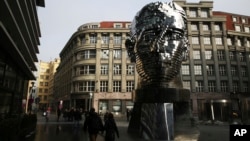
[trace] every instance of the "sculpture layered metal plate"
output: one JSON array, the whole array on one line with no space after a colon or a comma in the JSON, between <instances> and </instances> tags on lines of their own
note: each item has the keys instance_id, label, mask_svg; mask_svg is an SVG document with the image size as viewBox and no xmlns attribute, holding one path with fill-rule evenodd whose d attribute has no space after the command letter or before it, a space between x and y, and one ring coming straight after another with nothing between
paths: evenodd
<instances>
[{"instance_id":1,"label":"sculpture layered metal plate","mask_svg":"<svg viewBox=\"0 0 250 141\"><path fill-rule=\"evenodd\" d=\"M185 12L180 6L172 2L168 3L158 2L154 2L148 4L141 9L136 15L132 23L131 27L130 38L126 40L126 46L127 50L132 62L136 62L137 71L140 76L143 85L149 85L159 87L164 87L178 75L181 65L182 61L187 60L188 55L189 47L188 41L186 37L186 24L187 20Z\"/></svg>"}]
</instances>

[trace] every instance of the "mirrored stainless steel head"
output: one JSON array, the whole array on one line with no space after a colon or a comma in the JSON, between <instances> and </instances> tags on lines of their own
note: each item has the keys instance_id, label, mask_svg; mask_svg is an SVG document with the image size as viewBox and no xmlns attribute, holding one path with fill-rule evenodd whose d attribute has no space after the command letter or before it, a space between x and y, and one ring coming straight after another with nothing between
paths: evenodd
<instances>
[{"instance_id":1,"label":"mirrored stainless steel head","mask_svg":"<svg viewBox=\"0 0 250 141\"><path fill-rule=\"evenodd\" d=\"M130 38L126 40L125 44L130 58L132 62L136 62L137 71L140 76L143 85L150 85L160 87L167 87L169 82L178 75L180 70L182 61L187 60L189 50L189 46L188 41L186 35L186 26L187 18L184 10L180 6L173 2L166 3L160 2L153 2L146 5L137 13L132 22L131 27L130 34Z\"/></svg>"}]
</instances>

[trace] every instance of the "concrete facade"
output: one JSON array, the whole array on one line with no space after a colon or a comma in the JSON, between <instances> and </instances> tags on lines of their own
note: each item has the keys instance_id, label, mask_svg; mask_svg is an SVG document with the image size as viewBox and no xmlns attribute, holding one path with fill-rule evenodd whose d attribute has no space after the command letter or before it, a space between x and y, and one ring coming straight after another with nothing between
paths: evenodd
<instances>
[{"instance_id":1,"label":"concrete facade","mask_svg":"<svg viewBox=\"0 0 250 141\"><path fill-rule=\"evenodd\" d=\"M131 63L127 55L127 52L124 44L129 31L130 22L118 21L111 21L105 22L83 24L79 27L69 40L63 49L60 54L61 62L57 70L55 77L55 96L58 101L62 100L64 104L64 108L69 108L74 107L81 108L84 110L88 110L91 106L95 107L96 111L100 113L104 113L107 111L113 112L117 114L125 114L127 108L131 109L133 107L132 98L132 91L136 88L138 76L135 69L135 64Z\"/></svg>"},{"instance_id":2,"label":"concrete facade","mask_svg":"<svg viewBox=\"0 0 250 141\"><path fill-rule=\"evenodd\" d=\"M182 64L182 74L184 87L190 88L191 92L192 110L193 114L201 120L220 120L225 121L230 120L230 112L233 110L239 111L246 119L249 118L249 109L247 109L250 103L246 99L249 93L250 79L249 53L250 47L249 43L250 39L249 28L249 16L218 12L212 11L213 5L213 1L201 1L198 3L189 3L184 0L176 0L177 3L184 7L188 16L188 31L190 46L191 44L189 61ZM244 23L241 22L243 18ZM235 100L237 104L235 106Z\"/></svg>"}]
</instances>

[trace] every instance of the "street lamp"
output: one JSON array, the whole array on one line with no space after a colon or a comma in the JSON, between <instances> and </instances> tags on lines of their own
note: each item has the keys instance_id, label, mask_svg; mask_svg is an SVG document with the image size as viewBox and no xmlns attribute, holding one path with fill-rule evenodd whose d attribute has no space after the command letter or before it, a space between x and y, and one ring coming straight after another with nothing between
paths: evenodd
<instances>
[{"instance_id":1,"label":"street lamp","mask_svg":"<svg viewBox=\"0 0 250 141\"><path fill-rule=\"evenodd\" d=\"M92 98L93 94L91 93L89 93L90 98L89 101L89 112L91 107L92 102Z\"/></svg>"}]
</instances>

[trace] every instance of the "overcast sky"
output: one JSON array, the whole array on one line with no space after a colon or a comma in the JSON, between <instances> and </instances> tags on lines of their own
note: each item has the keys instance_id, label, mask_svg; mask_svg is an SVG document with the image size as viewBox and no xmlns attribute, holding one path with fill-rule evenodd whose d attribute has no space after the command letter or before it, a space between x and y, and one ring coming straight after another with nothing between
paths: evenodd
<instances>
[{"instance_id":1,"label":"overcast sky","mask_svg":"<svg viewBox=\"0 0 250 141\"><path fill-rule=\"evenodd\" d=\"M44 61L48 62L53 60L59 56L59 54L73 33L77 31L77 28L83 24L91 22L112 21L132 21L135 15L142 7L151 2L156 2L153 0L45 0L45 8L38 8L38 15L42 37L41 36L40 41L38 59ZM229 0L214 0L213 11L221 11L250 16L250 9L249 11L250 0L239 0L235 1ZM187 2L199 2L199 0L187 0ZM164 2L170 2L169 0L165 1L161 0L157 0Z\"/></svg>"}]
</instances>

